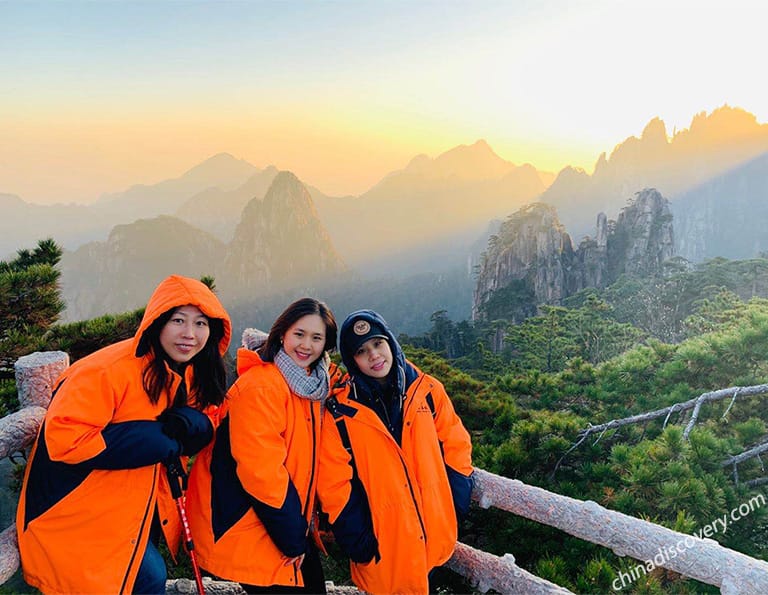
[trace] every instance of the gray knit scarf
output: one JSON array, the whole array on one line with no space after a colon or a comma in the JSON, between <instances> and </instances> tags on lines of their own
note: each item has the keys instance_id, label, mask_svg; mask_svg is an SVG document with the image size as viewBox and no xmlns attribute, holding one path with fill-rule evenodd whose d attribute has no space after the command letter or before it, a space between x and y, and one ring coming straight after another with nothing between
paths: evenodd
<instances>
[{"instance_id":1,"label":"gray knit scarf","mask_svg":"<svg viewBox=\"0 0 768 595\"><path fill-rule=\"evenodd\" d=\"M293 393L303 398L314 401L324 401L329 394L329 377L328 373L329 359L325 352L310 374L300 366L281 348L274 358L274 362L280 371Z\"/></svg>"}]
</instances>

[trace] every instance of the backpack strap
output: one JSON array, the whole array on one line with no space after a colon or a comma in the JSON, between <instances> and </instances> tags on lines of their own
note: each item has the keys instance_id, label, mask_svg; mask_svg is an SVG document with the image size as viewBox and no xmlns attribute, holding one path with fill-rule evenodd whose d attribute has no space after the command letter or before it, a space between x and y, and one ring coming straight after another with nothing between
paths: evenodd
<instances>
[{"instance_id":1,"label":"backpack strap","mask_svg":"<svg viewBox=\"0 0 768 595\"><path fill-rule=\"evenodd\" d=\"M357 475L357 470L354 458L353 450L344 418L344 413L352 416L356 413L355 409L339 403L335 395L326 399L326 407L333 417L337 427L341 441L343 446L350 456L350 463L353 468L355 475ZM430 391L425 397L425 399L428 405L434 421L436 413L434 399Z\"/></svg>"},{"instance_id":2,"label":"backpack strap","mask_svg":"<svg viewBox=\"0 0 768 595\"><path fill-rule=\"evenodd\" d=\"M436 414L436 410L433 396L432 396L431 392L428 392L425 398L431 412L433 419L434 419Z\"/></svg>"},{"instance_id":3,"label":"backpack strap","mask_svg":"<svg viewBox=\"0 0 768 595\"><path fill-rule=\"evenodd\" d=\"M326 408L331 414L337 427L341 441L343 446L350 456L350 465L352 466L354 475L358 476L354 455L344 417L344 413L357 413L353 408L338 403L338 401L334 395L326 400Z\"/></svg>"}]
</instances>

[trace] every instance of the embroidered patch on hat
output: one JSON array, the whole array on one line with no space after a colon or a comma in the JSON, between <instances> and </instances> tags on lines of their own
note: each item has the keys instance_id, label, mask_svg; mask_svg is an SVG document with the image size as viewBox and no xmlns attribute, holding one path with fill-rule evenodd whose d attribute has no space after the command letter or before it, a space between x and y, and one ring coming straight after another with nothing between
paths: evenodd
<instances>
[{"instance_id":1,"label":"embroidered patch on hat","mask_svg":"<svg viewBox=\"0 0 768 595\"><path fill-rule=\"evenodd\" d=\"M365 320L359 320L353 325L353 330L356 335L360 336L364 335L370 331L371 327L369 322Z\"/></svg>"}]
</instances>

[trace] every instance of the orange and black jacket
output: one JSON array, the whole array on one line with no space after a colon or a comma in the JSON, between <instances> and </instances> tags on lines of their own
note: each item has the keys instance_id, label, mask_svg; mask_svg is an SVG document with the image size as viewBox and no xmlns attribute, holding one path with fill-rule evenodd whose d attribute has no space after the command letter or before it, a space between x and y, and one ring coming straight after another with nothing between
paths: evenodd
<instances>
[{"instance_id":1,"label":"orange and black jacket","mask_svg":"<svg viewBox=\"0 0 768 595\"><path fill-rule=\"evenodd\" d=\"M350 558L352 577L358 588L369 593L428 593L428 572L452 556L457 537L457 518L468 511L472 487L471 441L441 383L406 361L399 345L381 317L371 311L362 311L365 318L385 328L395 360L392 377L397 400L384 405L354 363L352 354L341 354L350 373L345 391L329 398L323 428L320 459L318 494L323 511L327 513L337 542Z\"/></svg>"},{"instance_id":2,"label":"orange and black jacket","mask_svg":"<svg viewBox=\"0 0 768 595\"><path fill-rule=\"evenodd\" d=\"M187 509L200 567L220 578L253 585L269 586L273 585L300 586L304 584L298 564L284 565L286 559L301 555L307 548L308 528L314 513L321 421L321 403L293 394L275 363L263 361L257 353L243 348L238 351L238 379L229 391L222 411L226 411L213 443L200 452L192 469L187 497Z\"/></svg>"},{"instance_id":3,"label":"orange and black jacket","mask_svg":"<svg viewBox=\"0 0 768 595\"><path fill-rule=\"evenodd\" d=\"M162 462L180 450L177 442L164 434L157 416L170 406L183 379L169 367L172 383L153 405L143 387L142 374L152 356L141 337L154 320L169 309L190 304L198 307L206 316L223 320L225 333L219 344L220 354L226 352L232 328L225 309L205 285L193 279L171 275L160 284L151 297L135 337L103 348L75 363L57 380L53 397L27 465L17 513L17 529L22 568L26 582L46 593L131 593L147 544L155 510L172 553L179 545L181 528ZM192 366L187 366L184 379L187 387L193 387ZM205 411L216 425L217 407Z\"/></svg>"}]
</instances>

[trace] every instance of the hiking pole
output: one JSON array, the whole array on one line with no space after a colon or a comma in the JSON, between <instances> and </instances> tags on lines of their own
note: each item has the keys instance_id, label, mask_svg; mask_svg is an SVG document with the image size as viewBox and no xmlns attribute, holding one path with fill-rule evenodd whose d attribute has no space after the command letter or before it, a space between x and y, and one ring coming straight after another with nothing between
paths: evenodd
<instances>
[{"instance_id":1,"label":"hiking pole","mask_svg":"<svg viewBox=\"0 0 768 595\"><path fill-rule=\"evenodd\" d=\"M166 463L166 468L172 496L175 500L184 533L185 545L190 558L199 595L205 595L200 568L197 562L192 536L187 517L185 508L184 495L183 491L186 489L187 475L183 468L179 456Z\"/></svg>"}]
</instances>

